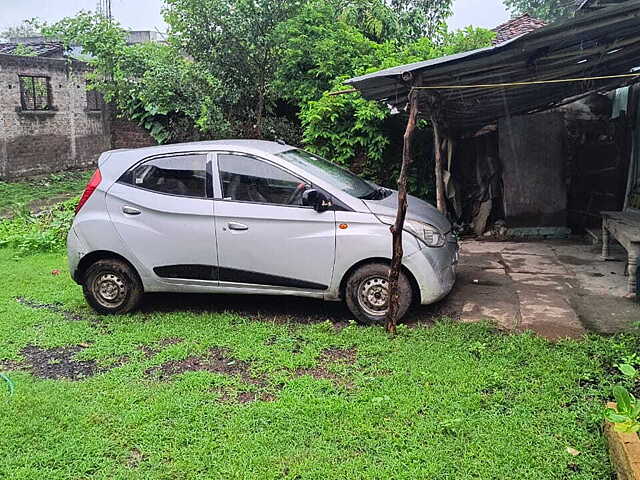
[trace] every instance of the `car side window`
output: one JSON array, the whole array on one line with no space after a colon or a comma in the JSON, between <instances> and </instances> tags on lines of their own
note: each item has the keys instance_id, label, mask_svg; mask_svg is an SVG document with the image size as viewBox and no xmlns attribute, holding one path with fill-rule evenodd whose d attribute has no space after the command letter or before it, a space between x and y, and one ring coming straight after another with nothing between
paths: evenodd
<instances>
[{"instance_id":1,"label":"car side window","mask_svg":"<svg viewBox=\"0 0 640 480\"><path fill-rule=\"evenodd\" d=\"M302 206L302 195L308 186L300 179L282 169L254 157L242 154L218 154L218 163L223 199L247 202L283 205Z\"/></svg>"},{"instance_id":2,"label":"car side window","mask_svg":"<svg viewBox=\"0 0 640 480\"><path fill-rule=\"evenodd\" d=\"M190 155L182 155L168 156L156 158L135 166L123 175L120 181L137 187L160 193L180 196L206 198L206 168L207 154L192 154Z\"/></svg>"}]
</instances>

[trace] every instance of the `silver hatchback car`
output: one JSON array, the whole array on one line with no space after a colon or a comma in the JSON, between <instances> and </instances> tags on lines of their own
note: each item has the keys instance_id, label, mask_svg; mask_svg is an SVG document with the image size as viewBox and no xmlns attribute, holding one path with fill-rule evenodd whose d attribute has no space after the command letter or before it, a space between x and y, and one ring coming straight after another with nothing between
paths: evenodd
<instances>
[{"instance_id":1,"label":"silver hatchback car","mask_svg":"<svg viewBox=\"0 0 640 480\"><path fill-rule=\"evenodd\" d=\"M375 185L315 155L284 144L249 139L182 144L106 152L99 158L98 167L82 196L68 238L68 259L72 278L81 285L88 303L101 314L121 314L136 308L144 292L184 292L294 295L337 301L344 299L354 316L363 324L380 323L385 317L388 299L387 279L391 255L390 225L394 222L398 193ZM404 243L403 269L400 281L400 315L404 315L412 303L430 304L446 296L454 286L458 244L450 222L431 205L410 196Z\"/></svg>"}]
</instances>

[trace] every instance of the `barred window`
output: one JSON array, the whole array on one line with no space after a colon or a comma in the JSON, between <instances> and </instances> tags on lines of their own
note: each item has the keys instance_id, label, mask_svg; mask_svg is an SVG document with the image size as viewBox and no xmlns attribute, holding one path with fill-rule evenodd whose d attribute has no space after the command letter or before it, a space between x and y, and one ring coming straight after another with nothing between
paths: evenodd
<instances>
[{"instance_id":1,"label":"barred window","mask_svg":"<svg viewBox=\"0 0 640 480\"><path fill-rule=\"evenodd\" d=\"M20 75L19 78L22 110L50 110L52 105L50 82L49 77L39 76L24 76Z\"/></svg>"},{"instance_id":2,"label":"barred window","mask_svg":"<svg viewBox=\"0 0 640 480\"><path fill-rule=\"evenodd\" d=\"M102 93L96 90L92 90L87 87L86 93L87 109L90 111L100 111L103 109L104 101Z\"/></svg>"}]
</instances>

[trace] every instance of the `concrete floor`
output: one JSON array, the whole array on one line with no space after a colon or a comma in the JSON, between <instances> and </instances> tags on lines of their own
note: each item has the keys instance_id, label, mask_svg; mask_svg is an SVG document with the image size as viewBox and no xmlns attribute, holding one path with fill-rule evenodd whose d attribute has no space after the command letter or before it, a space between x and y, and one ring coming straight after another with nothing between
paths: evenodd
<instances>
[{"instance_id":1,"label":"concrete floor","mask_svg":"<svg viewBox=\"0 0 640 480\"><path fill-rule=\"evenodd\" d=\"M612 261L601 261L600 247L574 241L500 242L464 241L462 246L458 280L453 292L438 307L438 313L449 315L463 322L491 321L507 331L531 330L542 336L553 340L566 337L577 338L589 331L612 333L631 328L640 320L640 303L624 297L627 292L625 271L626 253L620 246L611 246Z\"/></svg>"}]
</instances>

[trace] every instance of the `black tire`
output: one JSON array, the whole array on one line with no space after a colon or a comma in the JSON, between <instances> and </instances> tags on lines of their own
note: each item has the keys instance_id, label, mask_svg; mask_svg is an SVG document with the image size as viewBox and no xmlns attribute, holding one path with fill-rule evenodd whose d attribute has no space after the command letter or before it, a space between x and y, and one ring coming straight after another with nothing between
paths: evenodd
<instances>
[{"instance_id":1,"label":"black tire","mask_svg":"<svg viewBox=\"0 0 640 480\"><path fill-rule=\"evenodd\" d=\"M98 313L108 315L124 314L130 312L138 306L143 294L143 287L138 275L126 262L118 259L103 259L95 262L86 270L82 284L85 298L92 308Z\"/></svg>"},{"instance_id":2,"label":"black tire","mask_svg":"<svg viewBox=\"0 0 640 480\"><path fill-rule=\"evenodd\" d=\"M346 304L359 323L366 325L383 325L388 307L388 301L385 297L387 286L387 282L390 266L379 263L372 263L361 266L354 271L347 280L345 291ZM404 316L413 302L413 292L410 281L402 271L399 278L399 304L398 321Z\"/></svg>"}]
</instances>

